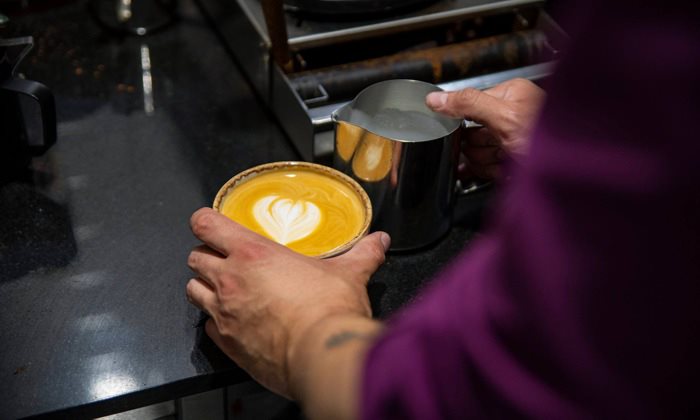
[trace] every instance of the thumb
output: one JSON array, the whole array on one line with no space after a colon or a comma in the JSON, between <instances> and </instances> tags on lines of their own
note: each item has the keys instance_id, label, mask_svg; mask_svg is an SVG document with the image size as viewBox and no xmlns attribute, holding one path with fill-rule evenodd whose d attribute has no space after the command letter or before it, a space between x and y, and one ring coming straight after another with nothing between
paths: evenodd
<instances>
[{"instance_id":1,"label":"thumb","mask_svg":"<svg viewBox=\"0 0 700 420\"><path fill-rule=\"evenodd\" d=\"M351 249L345 253L329 260L341 270L358 274L358 280L365 284L368 282L369 278L379 267L385 260L385 254L389 248L391 241L390 237L387 233L379 231L371 234L362 239Z\"/></svg>"},{"instance_id":2,"label":"thumb","mask_svg":"<svg viewBox=\"0 0 700 420\"><path fill-rule=\"evenodd\" d=\"M493 126L498 120L505 104L502 100L474 88L466 88L461 90L452 92L432 92L426 96L426 105L434 111L458 118L466 118L477 122L487 126Z\"/></svg>"}]
</instances>

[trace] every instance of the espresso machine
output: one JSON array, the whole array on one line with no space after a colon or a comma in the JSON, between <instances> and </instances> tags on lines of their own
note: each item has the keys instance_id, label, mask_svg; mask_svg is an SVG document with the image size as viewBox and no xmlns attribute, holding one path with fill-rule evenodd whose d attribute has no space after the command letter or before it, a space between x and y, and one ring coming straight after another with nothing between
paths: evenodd
<instances>
[{"instance_id":1,"label":"espresso machine","mask_svg":"<svg viewBox=\"0 0 700 420\"><path fill-rule=\"evenodd\" d=\"M469 87L483 89L515 77L538 80L550 75L567 35L546 12L543 0L198 0L200 6L264 103L271 109L304 160L323 162L333 151L333 129L330 115L367 86L388 79L414 79L436 84L447 91Z\"/></svg>"}]
</instances>

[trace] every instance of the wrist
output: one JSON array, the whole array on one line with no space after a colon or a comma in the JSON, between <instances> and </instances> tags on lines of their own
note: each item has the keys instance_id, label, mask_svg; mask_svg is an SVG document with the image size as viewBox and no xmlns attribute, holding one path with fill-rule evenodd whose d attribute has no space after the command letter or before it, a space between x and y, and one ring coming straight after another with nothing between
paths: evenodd
<instances>
[{"instance_id":1,"label":"wrist","mask_svg":"<svg viewBox=\"0 0 700 420\"><path fill-rule=\"evenodd\" d=\"M315 357L317 357L333 347L333 338L349 329L356 330L358 325L363 332L367 325L373 325L377 322L357 314L334 314L320 318L301 329L290 335L286 357L287 376L294 399L298 399L297 385L304 376L304 372L308 370Z\"/></svg>"},{"instance_id":2,"label":"wrist","mask_svg":"<svg viewBox=\"0 0 700 420\"><path fill-rule=\"evenodd\" d=\"M294 341L289 343L289 349L287 355L287 380L292 398L300 402L311 419L317 416L323 418L331 414L330 410L344 418L355 409L364 358L365 354L381 330L381 323L370 318L355 314L341 314L323 318L308 326Z\"/></svg>"}]
</instances>

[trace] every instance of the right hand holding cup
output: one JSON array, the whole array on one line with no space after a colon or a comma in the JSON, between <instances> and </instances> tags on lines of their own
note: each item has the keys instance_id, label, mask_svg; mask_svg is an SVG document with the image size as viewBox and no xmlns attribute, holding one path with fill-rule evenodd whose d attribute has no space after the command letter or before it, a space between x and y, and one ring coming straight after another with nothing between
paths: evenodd
<instances>
[{"instance_id":1,"label":"right hand holding cup","mask_svg":"<svg viewBox=\"0 0 700 420\"><path fill-rule=\"evenodd\" d=\"M501 163L507 158L518 160L527 154L529 147L529 138L546 93L535 84L525 79L513 79L482 91L470 88L452 92L434 92L427 95L426 104L434 111L455 117L466 118L484 126L468 130L462 146L464 154L468 161L468 172L482 179L498 179L501 174Z\"/></svg>"}]
</instances>

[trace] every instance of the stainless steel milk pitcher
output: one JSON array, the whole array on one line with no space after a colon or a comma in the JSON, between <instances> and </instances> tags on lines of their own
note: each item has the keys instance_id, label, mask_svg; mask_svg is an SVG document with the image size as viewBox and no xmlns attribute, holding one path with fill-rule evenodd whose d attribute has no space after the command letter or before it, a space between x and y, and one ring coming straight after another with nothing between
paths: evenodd
<instances>
[{"instance_id":1,"label":"stainless steel milk pitcher","mask_svg":"<svg viewBox=\"0 0 700 420\"><path fill-rule=\"evenodd\" d=\"M464 121L433 112L425 104L425 97L429 92L442 90L433 84L413 80L388 80L371 85L358 94L354 100L333 112L332 117L335 132L334 167L355 179L367 192L372 202L374 218L371 229L387 231L392 237L391 249L397 251L410 250L430 245L449 231L452 221L453 207L458 194L457 171L460 150L459 129Z\"/></svg>"}]
</instances>

